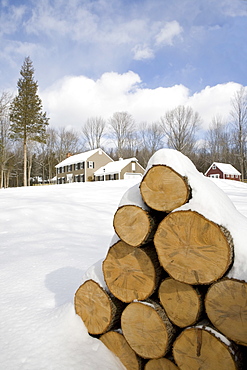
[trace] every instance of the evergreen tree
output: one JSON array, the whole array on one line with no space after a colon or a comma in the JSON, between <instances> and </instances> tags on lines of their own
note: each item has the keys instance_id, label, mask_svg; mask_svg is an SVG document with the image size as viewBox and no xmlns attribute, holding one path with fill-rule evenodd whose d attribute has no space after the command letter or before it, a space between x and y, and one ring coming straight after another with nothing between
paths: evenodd
<instances>
[{"instance_id":1,"label":"evergreen tree","mask_svg":"<svg viewBox=\"0 0 247 370\"><path fill-rule=\"evenodd\" d=\"M34 79L34 70L32 62L30 58L26 57L20 72L21 78L17 81L18 95L14 98L10 108L10 118L11 124L10 129L11 135L13 139L22 140L23 144L23 182L24 186L27 186L27 145L29 141L45 142L46 138L46 128L49 120L46 116L46 113L42 113L42 102L37 93L38 89L38 83Z\"/></svg>"}]
</instances>

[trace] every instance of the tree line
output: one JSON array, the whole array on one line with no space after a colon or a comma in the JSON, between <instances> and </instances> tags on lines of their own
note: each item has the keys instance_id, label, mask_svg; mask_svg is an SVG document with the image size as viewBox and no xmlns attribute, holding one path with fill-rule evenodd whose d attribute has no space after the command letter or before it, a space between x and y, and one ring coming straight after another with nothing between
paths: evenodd
<instances>
[{"instance_id":1,"label":"tree line","mask_svg":"<svg viewBox=\"0 0 247 370\"><path fill-rule=\"evenodd\" d=\"M156 122L135 122L131 114L127 112L115 112L107 121L100 116L94 117L89 117L82 125L80 130L62 128L55 128L49 125L49 119L43 111L42 102L38 95L38 83L34 79L34 69L31 59L26 57L20 72L21 76L17 83L18 92L15 97L5 91L0 95L0 187L30 185L40 182L47 183L51 182L55 175L55 165L65 159L68 153L75 154L100 147L115 160L121 158L136 157L144 168L152 154L162 147L173 148L188 156L194 163L199 171L204 173L213 162L230 163L240 171L243 179L247 177L247 164L246 160L247 142L247 93L246 88L242 87L232 97L230 114L228 121L224 122L220 116L213 117L208 130L204 133L203 138L198 139L202 122L200 115L188 106L180 105L168 111Z\"/></svg>"}]
</instances>

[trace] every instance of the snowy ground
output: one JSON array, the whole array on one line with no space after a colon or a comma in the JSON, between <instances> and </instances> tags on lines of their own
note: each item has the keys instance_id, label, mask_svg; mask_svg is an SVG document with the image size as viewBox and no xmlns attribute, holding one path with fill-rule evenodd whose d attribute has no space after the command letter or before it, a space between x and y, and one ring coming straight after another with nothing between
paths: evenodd
<instances>
[{"instance_id":1,"label":"snowy ground","mask_svg":"<svg viewBox=\"0 0 247 370\"><path fill-rule=\"evenodd\" d=\"M112 222L114 214L123 194L134 184L134 181L119 181L60 185L23 188L0 189L0 309L0 369L17 370L115 370L124 368L118 360L100 341L89 336L81 320L74 312L73 301L74 295L81 283L84 272L97 261L105 257L113 232ZM239 211L247 217L247 184L226 180L213 180L230 197Z\"/></svg>"}]
</instances>

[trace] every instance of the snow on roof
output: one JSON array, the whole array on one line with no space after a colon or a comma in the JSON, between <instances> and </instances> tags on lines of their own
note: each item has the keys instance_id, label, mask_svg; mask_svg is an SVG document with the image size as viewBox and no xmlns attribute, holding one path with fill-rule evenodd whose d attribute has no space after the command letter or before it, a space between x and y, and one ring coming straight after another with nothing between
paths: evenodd
<instances>
[{"instance_id":1,"label":"snow on roof","mask_svg":"<svg viewBox=\"0 0 247 370\"><path fill-rule=\"evenodd\" d=\"M86 161L89 158L94 154L99 151L103 152L103 150L99 148L92 150L81 153L74 155L70 156L55 166L57 168L63 166L65 166L77 163ZM108 154L104 153L105 154L107 155ZM112 160L110 157L109 158Z\"/></svg>"},{"instance_id":2,"label":"snow on roof","mask_svg":"<svg viewBox=\"0 0 247 370\"><path fill-rule=\"evenodd\" d=\"M105 174L113 174L121 172L122 169L130 163L133 162L137 162L137 160L134 156L133 158L123 159L118 160L120 161L114 161L109 163L104 166L103 166L96 171L95 171L94 175L97 176L102 176Z\"/></svg>"},{"instance_id":3,"label":"snow on roof","mask_svg":"<svg viewBox=\"0 0 247 370\"><path fill-rule=\"evenodd\" d=\"M225 174L232 175L241 175L241 173L235 168L230 164L215 162L213 162L213 163L206 172L205 175L210 170L213 165L216 165L220 170L221 171Z\"/></svg>"}]
</instances>

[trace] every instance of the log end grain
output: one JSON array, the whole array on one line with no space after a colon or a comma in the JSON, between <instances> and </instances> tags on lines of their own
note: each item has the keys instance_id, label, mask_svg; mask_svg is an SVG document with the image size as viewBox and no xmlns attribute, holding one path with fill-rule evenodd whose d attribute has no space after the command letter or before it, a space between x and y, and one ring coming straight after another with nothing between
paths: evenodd
<instances>
[{"instance_id":1,"label":"log end grain","mask_svg":"<svg viewBox=\"0 0 247 370\"><path fill-rule=\"evenodd\" d=\"M153 245L140 248L134 248L130 246L122 241L119 241L110 248L106 257L103 263L103 271L105 280L108 287L112 294L123 302L128 303L134 300L143 300L149 297L155 290L159 280L159 275L161 270L155 249Z\"/></svg>"},{"instance_id":2,"label":"log end grain","mask_svg":"<svg viewBox=\"0 0 247 370\"><path fill-rule=\"evenodd\" d=\"M184 330L173 343L173 355L176 363L181 370L215 369L224 370L238 370L238 365L235 361L234 354L231 348L218 337L203 328L192 327Z\"/></svg>"},{"instance_id":3,"label":"log end grain","mask_svg":"<svg viewBox=\"0 0 247 370\"><path fill-rule=\"evenodd\" d=\"M75 294L74 300L74 304L76 313L80 316L84 323L87 328L88 332L93 335L101 334L105 332L114 326L115 322L119 319L122 309L121 303L115 299L113 300L109 295L99 284L92 280L86 280L78 289Z\"/></svg>"},{"instance_id":4,"label":"log end grain","mask_svg":"<svg viewBox=\"0 0 247 370\"><path fill-rule=\"evenodd\" d=\"M167 315L172 322L177 326L183 328L193 325L198 321L201 314L203 305L201 296L199 292L192 286L188 284L182 283L171 278L167 278L160 284L159 291L159 298L161 303L165 310Z\"/></svg>"},{"instance_id":5,"label":"log end grain","mask_svg":"<svg viewBox=\"0 0 247 370\"><path fill-rule=\"evenodd\" d=\"M126 205L119 207L114 216L113 223L114 228L116 233L122 241L134 247L137 247L147 242L152 231L155 225L154 221L151 217L148 212L140 207L133 205Z\"/></svg>"},{"instance_id":6,"label":"log end grain","mask_svg":"<svg viewBox=\"0 0 247 370\"><path fill-rule=\"evenodd\" d=\"M140 356L147 359L163 357L169 350L174 334L174 329L161 306L154 302L150 303L142 302L131 302L125 309L122 314L121 321L121 325L125 338L133 350Z\"/></svg>"},{"instance_id":7,"label":"log end grain","mask_svg":"<svg viewBox=\"0 0 247 370\"><path fill-rule=\"evenodd\" d=\"M142 361L140 359L129 345L124 337L121 333L114 331L109 331L101 336L100 339L106 346L109 350L113 352L120 360L126 368L128 370L140 370L142 365Z\"/></svg>"},{"instance_id":8,"label":"log end grain","mask_svg":"<svg viewBox=\"0 0 247 370\"><path fill-rule=\"evenodd\" d=\"M247 282L226 278L213 284L208 291L205 298L205 304L206 312L210 320L216 328L229 338L239 344L247 347Z\"/></svg>"},{"instance_id":9,"label":"log end grain","mask_svg":"<svg viewBox=\"0 0 247 370\"><path fill-rule=\"evenodd\" d=\"M164 358L159 358L161 359L152 359L147 362L144 368L144 370L178 370L178 368L173 362L168 359Z\"/></svg>"},{"instance_id":10,"label":"log end grain","mask_svg":"<svg viewBox=\"0 0 247 370\"><path fill-rule=\"evenodd\" d=\"M154 238L154 242L160 262L163 267L171 277L179 281L193 285L202 284L209 284L217 280L223 276L229 268L232 263L233 255L233 244L229 233L224 233L223 228L196 212L188 210L189 211L178 211L171 213L161 221L155 234Z\"/></svg>"},{"instance_id":11,"label":"log end grain","mask_svg":"<svg viewBox=\"0 0 247 370\"><path fill-rule=\"evenodd\" d=\"M141 182L140 187L141 194L144 201L149 207L158 211L169 212L178 207L184 204L189 200L190 194L190 189L185 178L184 178L170 167L163 165L155 165L148 170Z\"/></svg>"}]
</instances>

